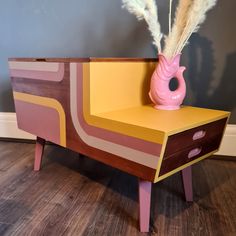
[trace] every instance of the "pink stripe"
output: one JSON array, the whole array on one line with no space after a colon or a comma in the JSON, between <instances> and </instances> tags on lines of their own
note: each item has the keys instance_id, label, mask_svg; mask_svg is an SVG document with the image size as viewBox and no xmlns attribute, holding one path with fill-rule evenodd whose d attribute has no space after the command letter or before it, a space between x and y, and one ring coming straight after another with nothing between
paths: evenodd
<instances>
[{"instance_id":1,"label":"pink stripe","mask_svg":"<svg viewBox=\"0 0 236 236\"><path fill-rule=\"evenodd\" d=\"M150 154L158 156L160 155L162 145L151 142L146 141L136 138L125 135L124 135L103 129L92 126L87 124L82 114L83 114L83 79L82 75L83 73L82 68L82 64L77 63L77 76L78 74L77 83L77 98L78 118L81 125L87 134L105 140L124 146Z\"/></svg>"},{"instance_id":2,"label":"pink stripe","mask_svg":"<svg viewBox=\"0 0 236 236\"><path fill-rule=\"evenodd\" d=\"M60 145L60 125L59 116L58 112L54 109L47 107L21 101L14 99L16 111L18 127L24 130L37 136Z\"/></svg>"},{"instance_id":3,"label":"pink stripe","mask_svg":"<svg viewBox=\"0 0 236 236\"><path fill-rule=\"evenodd\" d=\"M34 79L41 80L58 82L62 81L62 80L64 76L64 63L59 63L59 70L56 72L43 71L19 70L11 69L10 72L11 77L26 78L30 79Z\"/></svg>"}]
</instances>

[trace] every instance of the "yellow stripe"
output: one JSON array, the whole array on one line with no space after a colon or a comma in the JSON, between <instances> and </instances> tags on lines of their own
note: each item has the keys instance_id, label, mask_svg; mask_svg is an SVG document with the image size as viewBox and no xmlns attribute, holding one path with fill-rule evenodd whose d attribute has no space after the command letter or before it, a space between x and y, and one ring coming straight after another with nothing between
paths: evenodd
<instances>
[{"instance_id":1,"label":"yellow stripe","mask_svg":"<svg viewBox=\"0 0 236 236\"><path fill-rule=\"evenodd\" d=\"M155 176L154 184L155 183L168 177L181 170L198 162L212 155L216 152L219 151L217 150L219 149L215 150L207 154L203 155L203 156L192 161L187 163L186 164L179 167L159 177L157 175L157 179Z\"/></svg>"},{"instance_id":2,"label":"yellow stripe","mask_svg":"<svg viewBox=\"0 0 236 236\"><path fill-rule=\"evenodd\" d=\"M169 136L165 135L162 148L160 156L156 170L155 176L154 178L154 182L156 182L157 178L158 178L162 162L164 155L165 150L167 143L168 137Z\"/></svg>"},{"instance_id":3,"label":"yellow stripe","mask_svg":"<svg viewBox=\"0 0 236 236\"><path fill-rule=\"evenodd\" d=\"M84 101L84 117L87 123L93 126L134 137L159 144L163 144L165 137L177 133L215 121L228 116L229 112L220 111L187 106L183 106L180 110L172 111L156 110L151 106L146 104L147 102L144 98L143 90L147 90L145 93L148 93L147 88L144 88L145 81L150 78L151 66L147 63L124 63L110 62L108 63L83 63L83 79L84 83L83 87Z\"/></svg>"},{"instance_id":4,"label":"yellow stripe","mask_svg":"<svg viewBox=\"0 0 236 236\"><path fill-rule=\"evenodd\" d=\"M187 130L185 129L181 129L179 130L171 133L171 132L166 135L164 141L163 140L163 145L162 149L158 163L156 170L157 170L155 175L154 182L158 182L158 181L163 179L169 176L178 171L182 168L182 166L175 170L164 175L165 177L158 177L160 172L161 165L164 157L164 153L166 148L168 137L168 136L170 133L173 134ZM198 159L197 160L197 161L190 162L187 164L183 166L185 166L187 167L189 163L193 163L193 164L203 159L208 156L213 154L213 153L217 151L212 151L214 152L209 153ZM222 117L220 119L227 117L227 121L226 124L227 124L229 117L230 112L225 112L225 115L222 115ZM212 122L219 120L218 118L214 118L216 119L211 119L210 118L209 123ZM223 136L226 128L226 125L225 125L221 140L222 143ZM206 124L202 122L198 125L200 126ZM189 129L196 127L191 125ZM219 146L220 148L220 145Z\"/></svg>"},{"instance_id":5,"label":"yellow stripe","mask_svg":"<svg viewBox=\"0 0 236 236\"><path fill-rule=\"evenodd\" d=\"M90 64L88 63L83 63L83 108L84 118L88 124L97 127L109 130L115 132L127 135L148 141L154 142L155 143L162 144L164 136L164 132L157 130L150 130L144 127L141 127L128 122L120 122L117 120L109 119L111 118L100 117L100 114L91 114L91 105L90 107L91 102L90 97L91 97L90 92L90 76L91 78L90 71Z\"/></svg>"},{"instance_id":6,"label":"yellow stripe","mask_svg":"<svg viewBox=\"0 0 236 236\"><path fill-rule=\"evenodd\" d=\"M14 99L22 101L39 105L52 108L56 110L57 111L59 115L60 125L60 145L66 147L66 128L65 113L61 104L55 99L38 96L24 93L16 92L14 91L13 93Z\"/></svg>"},{"instance_id":7,"label":"yellow stripe","mask_svg":"<svg viewBox=\"0 0 236 236\"><path fill-rule=\"evenodd\" d=\"M70 66L70 97L71 115L74 126L74 127L81 138L84 142L90 146L107 152L131 161L136 162L142 165L152 168L156 166L158 161L158 157L155 155L148 154L116 143L110 142L109 140L101 139L97 137L87 134L81 125L78 119L77 102L77 90L77 86L76 86L78 81L76 75L77 77L77 64L75 63L71 63Z\"/></svg>"}]
</instances>

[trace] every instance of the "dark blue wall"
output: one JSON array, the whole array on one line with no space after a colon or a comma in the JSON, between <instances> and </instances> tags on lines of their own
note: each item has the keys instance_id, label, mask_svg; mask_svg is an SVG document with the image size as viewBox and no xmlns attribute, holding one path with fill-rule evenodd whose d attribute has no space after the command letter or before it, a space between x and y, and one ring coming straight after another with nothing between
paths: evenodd
<instances>
[{"instance_id":1,"label":"dark blue wall","mask_svg":"<svg viewBox=\"0 0 236 236\"><path fill-rule=\"evenodd\" d=\"M14 109L8 71L7 62L7 57L86 57L90 56L97 57L155 57L156 53L151 44L152 40L143 22L139 22L125 10L121 8L121 0L13 0L1 1L0 14L0 112L12 112ZM194 35L191 39L190 45L184 50L182 63L188 68L185 74L188 88L185 103L198 106L228 110L232 111L231 124L236 122L236 41L236 32L233 23L236 19L234 9L236 9L236 0L219 1L217 7L208 14L208 18L198 34ZM168 9L167 0L159 0L158 3L161 21L165 32L167 27Z\"/></svg>"}]
</instances>

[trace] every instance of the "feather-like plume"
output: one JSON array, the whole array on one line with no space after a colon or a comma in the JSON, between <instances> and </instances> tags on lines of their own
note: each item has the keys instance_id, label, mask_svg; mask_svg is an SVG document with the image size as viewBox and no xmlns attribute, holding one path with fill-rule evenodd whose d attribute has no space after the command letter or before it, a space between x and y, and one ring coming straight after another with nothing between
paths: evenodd
<instances>
[{"instance_id":1,"label":"feather-like plume","mask_svg":"<svg viewBox=\"0 0 236 236\"><path fill-rule=\"evenodd\" d=\"M206 12L212 8L216 4L217 0L180 0L177 8L173 25L171 30L171 23L172 1L174 0L169 0L169 35L165 39L165 46L163 54L168 58L171 58L182 51L184 46L186 45L192 33L197 31L199 27L204 21L206 17ZM140 20L144 19L148 25L149 30L154 40L154 44L157 48L159 53L162 53L161 46L161 42L162 36L160 24L158 20L157 8L155 0L122 0L124 9L125 7L129 12L133 14Z\"/></svg>"},{"instance_id":2,"label":"feather-like plume","mask_svg":"<svg viewBox=\"0 0 236 236\"><path fill-rule=\"evenodd\" d=\"M162 36L160 24L158 20L157 10L157 6L155 2L155 0L122 0L123 4L123 8L126 8L128 11L136 16L138 20L140 20L144 19L146 22L153 38L154 40L153 44L157 47L159 53L161 53L161 42Z\"/></svg>"},{"instance_id":3,"label":"feather-like plume","mask_svg":"<svg viewBox=\"0 0 236 236\"><path fill-rule=\"evenodd\" d=\"M172 1L174 0L169 0L169 29L168 33L170 34L171 30L171 26L172 12Z\"/></svg>"},{"instance_id":4,"label":"feather-like plume","mask_svg":"<svg viewBox=\"0 0 236 236\"><path fill-rule=\"evenodd\" d=\"M169 34L166 38L165 41L165 46L164 53L167 58L169 58L173 57L176 49L176 46L178 42L180 39L182 32L186 25L188 18L189 9L191 5L193 0L179 0L179 3L176 10L175 17L171 32Z\"/></svg>"},{"instance_id":5,"label":"feather-like plume","mask_svg":"<svg viewBox=\"0 0 236 236\"><path fill-rule=\"evenodd\" d=\"M217 0L194 0L190 8L189 9L189 13L188 13L186 25L184 29L180 39L178 43L176 48L175 53L176 54L181 52L188 41L192 33L197 31L202 23L203 23L206 17L206 12L208 11L216 5Z\"/></svg>"}]
</instances>

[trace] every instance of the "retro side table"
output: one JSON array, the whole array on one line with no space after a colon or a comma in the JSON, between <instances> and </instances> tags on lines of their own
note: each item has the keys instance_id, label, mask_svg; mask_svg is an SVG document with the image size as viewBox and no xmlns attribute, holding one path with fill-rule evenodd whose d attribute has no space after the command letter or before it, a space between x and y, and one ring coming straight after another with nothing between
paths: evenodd
<instances>
[{"instance_id":1,"label":"retro side table","mask_svg":"<svg viewBox=\"0 0 236 236\"><path fill-rule=\"evenodd\" d=\"M156 110L149 103L148 92L150 78L155 66L156 61L152 59L101 59L97 58L77 59L9 59L9 64L18 124L19 128L37 136L34 170L39 170L41 162L45 140L49 141L85 155L138 177L139 181L140 230L146 233L149 229L151 185L181 170L182 172L186 200L192 201L192 188L191 165L211 155L218 150L222 138L229 114L228 112L185 106L175 111Z\"/></svg>"}]
</instances>

